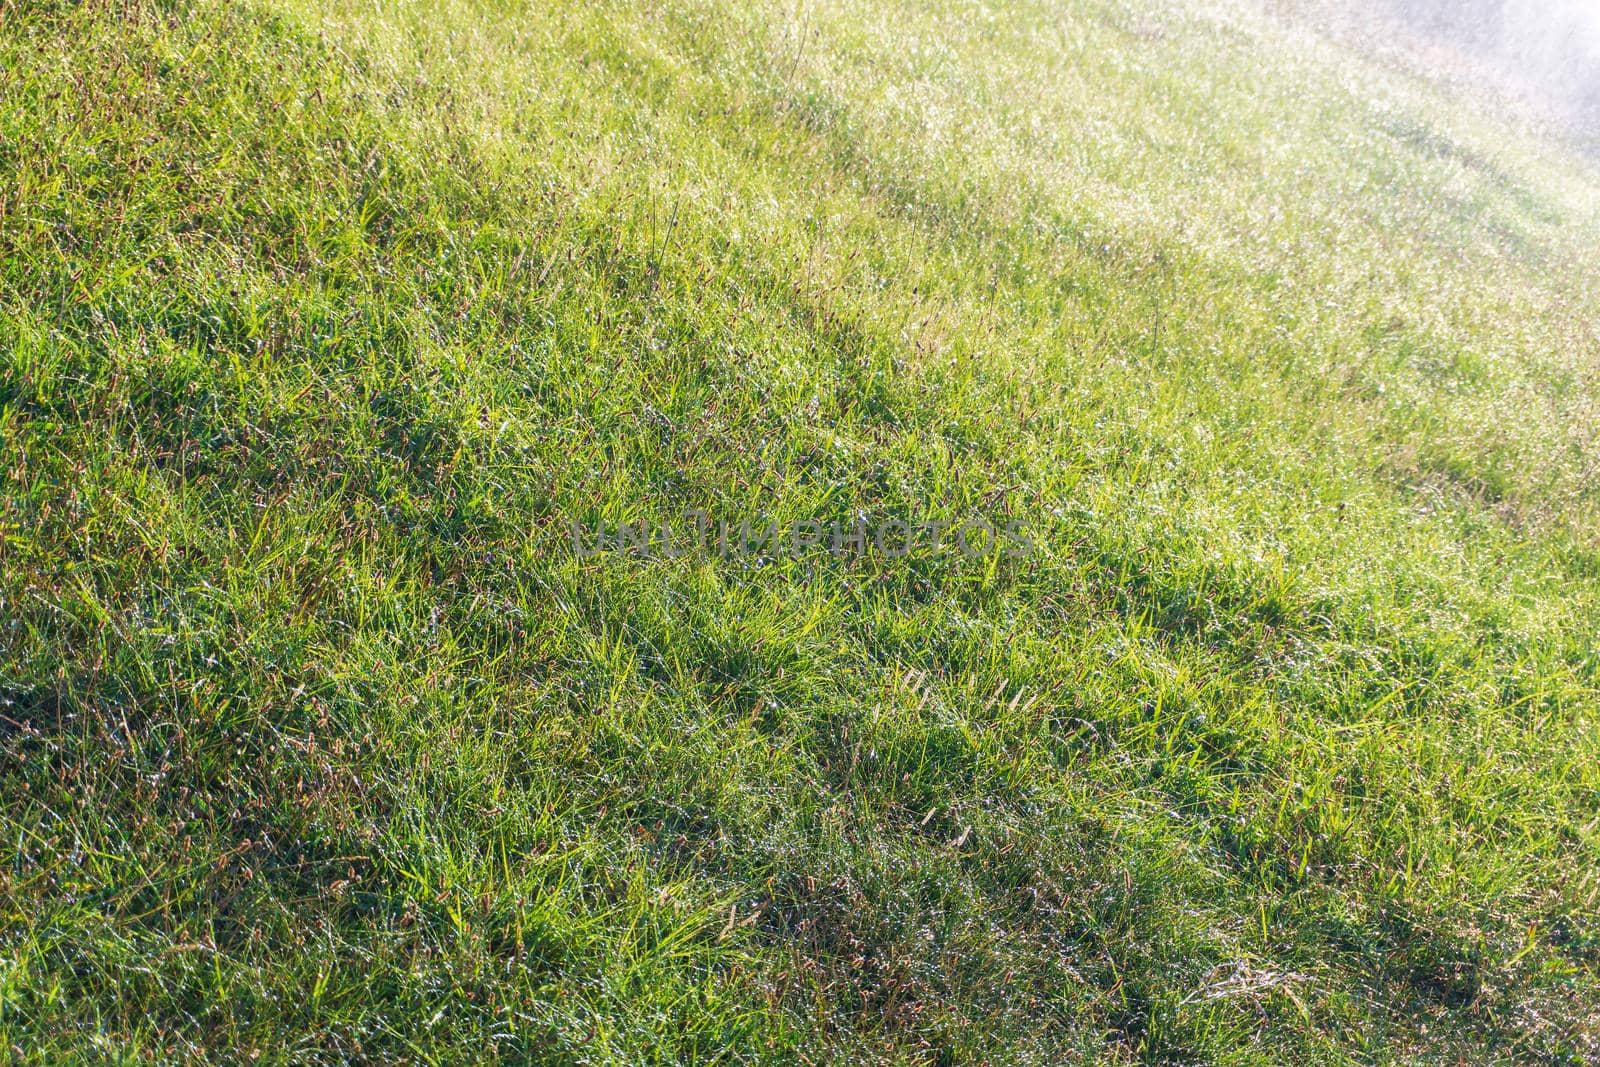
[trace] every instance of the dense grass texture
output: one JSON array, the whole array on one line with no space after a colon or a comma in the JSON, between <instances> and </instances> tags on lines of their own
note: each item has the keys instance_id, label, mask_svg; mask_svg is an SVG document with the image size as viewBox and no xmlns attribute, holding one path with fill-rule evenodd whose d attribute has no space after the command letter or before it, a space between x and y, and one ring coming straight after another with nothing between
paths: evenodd
<instances>
[{"instance_id":1,"label":"dense grass texture","mask_svg":"<svg viewBox=\"0 0 1600 1067\"><path fill-rule=\"evenodd\" d=\"M1133 0L592 0L0 0L0 1059L35 1062L656 1064L1596 1063L1600 1041L1600 168L1561 132L1303 27L1292 4ZM674 519L689 508L737 521L1025 521L1039 543L1029 557L573 554L566 524Z\"/></svg>"}]
</instances>

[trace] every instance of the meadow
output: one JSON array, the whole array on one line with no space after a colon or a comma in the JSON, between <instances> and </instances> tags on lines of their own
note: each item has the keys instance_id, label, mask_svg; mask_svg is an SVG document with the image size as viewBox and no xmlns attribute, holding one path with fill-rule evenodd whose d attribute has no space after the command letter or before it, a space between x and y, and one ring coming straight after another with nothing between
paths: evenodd
<instances>
[{"instance_id":1,"label":"meadow","mask_svg":"<svg viewBox=\"0 0 1600 1067\"><path fill-rule=\"evenodd\" d=\"M0 1063L1588 1064L1600 1059L1600 173L1594 146L1522 109L1296 22L1293 4L1227 0L593 0L0 0ZM1023 552L573 552L569 529L681 523L692 513L752 524L1020 524L1033 543Z\"/></svg>"}]
</instances>

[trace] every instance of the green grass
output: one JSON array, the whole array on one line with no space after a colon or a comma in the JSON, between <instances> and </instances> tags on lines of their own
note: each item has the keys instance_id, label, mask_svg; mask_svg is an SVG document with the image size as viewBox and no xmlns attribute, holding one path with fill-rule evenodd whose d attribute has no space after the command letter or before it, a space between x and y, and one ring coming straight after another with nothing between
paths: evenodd
<instances>
[{"instance_id":1,"label":"green grass","mask_svg":"<svg viewBox=\"0 0 1600 1067\"><path fill-rule=\"evenodd\" d=\"M30 1062L985 1063L1591 1063L1600 1049L1600 168L1557 134L1240 3L604 0L580 6L498 0L0 1L0 1057ZM672 519L690 507L733 520L1023 520L1039 542L1030 558L573 557L565 524Z\"/></svg>"}]
</instances>

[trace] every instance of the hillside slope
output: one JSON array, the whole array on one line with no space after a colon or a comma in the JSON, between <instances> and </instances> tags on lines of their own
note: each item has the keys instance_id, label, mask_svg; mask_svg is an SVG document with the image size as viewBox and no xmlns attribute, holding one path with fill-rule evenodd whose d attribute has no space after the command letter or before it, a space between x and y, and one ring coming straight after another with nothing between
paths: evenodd
<instances>
[{"instance_id":1,"label":"hillside slope","mask_svg":"<svg viewBox=\"0 0 1600 1067\"><path fill-rule=\"evenodd\" d=\"M504 0L0 1L0 1051L25 1061L680 1063L1592 1062L1600 1053L1600 171L1553 137L1239 3L604 0L581 7ZM570 524L678 523L692 510L721 523L1018 523L1033 551L574 553Z\"/></svg>"}]
</instances>

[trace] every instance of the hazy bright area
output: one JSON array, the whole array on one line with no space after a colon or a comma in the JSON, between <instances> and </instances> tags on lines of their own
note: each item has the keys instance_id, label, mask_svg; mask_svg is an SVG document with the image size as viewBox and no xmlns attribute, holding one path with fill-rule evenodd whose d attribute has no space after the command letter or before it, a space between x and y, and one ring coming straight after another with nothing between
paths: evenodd
<instances>
[{"instance_id":1,"label":"hazy bright area","mask_svg":"<svg viewBox=\"0 0 1600 1067\"><path fill-rule=\"evenodd\" d=\"M1439 4L1210 0L596 0L0 0L0 1063L1594 1064L1600 1055L1600 176L1577 30L1527 60L1505 33L1438 23ZM575 554L568 523L671 522L689 508L738 522L1021 522L1037 540L1032 554Z\"/></svg>"}]
</instances>

